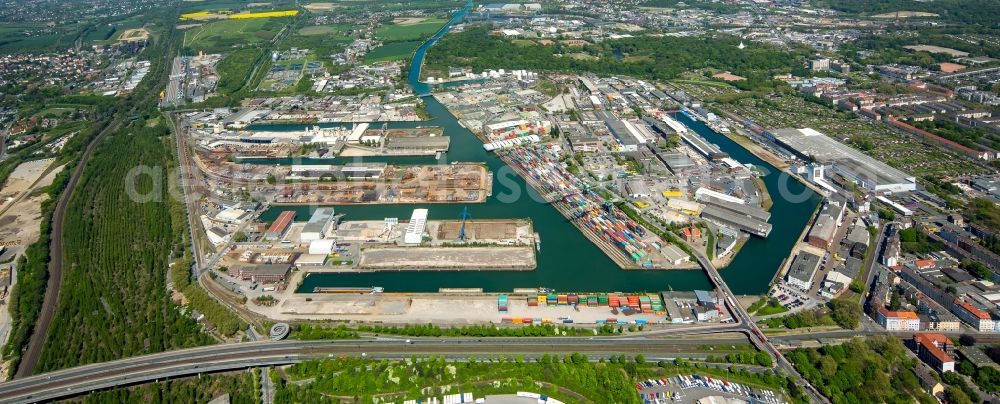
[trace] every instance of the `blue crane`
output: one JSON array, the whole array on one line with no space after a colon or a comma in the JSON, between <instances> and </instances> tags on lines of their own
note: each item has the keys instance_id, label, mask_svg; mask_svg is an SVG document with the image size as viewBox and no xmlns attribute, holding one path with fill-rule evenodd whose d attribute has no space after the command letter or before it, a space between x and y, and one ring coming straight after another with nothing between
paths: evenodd
<instances>
[{"instance_id":1,"label":"blue crane","mask_svg":"<svg viewBox=\"0 0 1000 404\"><path fill-rule=\"evenodd\" d=\"M465 241L466 238L465 227L467 219L472 218L468 211L467 207L463 207L461 214L460 212L461 225L458 236L459 240Z\"/></svg>"}]
</instances>

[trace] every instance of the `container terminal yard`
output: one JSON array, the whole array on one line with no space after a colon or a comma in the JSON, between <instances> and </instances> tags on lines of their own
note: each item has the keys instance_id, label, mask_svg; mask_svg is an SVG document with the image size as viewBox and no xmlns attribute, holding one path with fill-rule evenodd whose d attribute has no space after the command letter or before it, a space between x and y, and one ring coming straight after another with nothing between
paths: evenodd
<instances>
[{"instance_id":1,"label":"container terminal yard","mask_svg":"<svg viewBox=\"0 0 1000 404\"><path fill-rule=\"evenodd\" d=\"M256 306L252 309L274 320L290 321L328 320L393 323L432 323L442 325L458 325L484 323L505 324L535 324L556 323L588 325L657 325L663 327L703 324L725 324L733 321L732 314L716 293L707 291L683 292L578 294L574 293L558 293L529 288L503 294L483 294L475 289L450 290L445 288L434 294L410 294L384 293L378 288L328 287L308 294L293 293L289 290L272 292L278 303L268 306Z\"/></svg>"},{"instance_id":2,"label":"container terminal yard","mask_svg":"<svg viewBox=\"0 0 1000 404\"><path fill-rule=\"evenodd\" d=\"M540 192L547 201L555 204L560 212L568 218L617 263L623 268L668 268L667 259L661 256L659 251L664 243L658 236L647 234L646 230L596 193L580 188L576 185L578 181L559 164L558 153L553 147L539 146L516 146L511 148L496 150L498 154Z\"/></svg>"}]
</instances>

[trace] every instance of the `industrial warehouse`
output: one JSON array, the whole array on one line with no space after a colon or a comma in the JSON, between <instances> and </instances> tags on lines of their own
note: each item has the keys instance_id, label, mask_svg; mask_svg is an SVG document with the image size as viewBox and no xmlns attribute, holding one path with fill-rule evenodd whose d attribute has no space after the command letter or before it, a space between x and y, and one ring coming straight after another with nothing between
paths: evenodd
<instances>
[{"instance_id":1,"label":"industrial warehouse","mask_svg":"<svg viewBox=\"0 0 1000 404\"><path fill-rule=\"evenodd\" d=\"M536 264L535 256L539 239L529 221L518 219L469 219L467 212L462 220L428 220L429 209L414 209L409 219L387 218L380 221L341 221L334 208L317 208L305 222L296 222L297 210L282 211L265 230L264 223L252 227L247 238L236 243L223 260L234 277L261 283L284 283L289 269L294 268L307 272L350 272L388 270L394 271L413 270L533 270Z\"/></svg>"},{"instance_id":2,"label":"industrial warehouse","mask_svg":"<svg viewBox=\"0 0 1000 404\"><path fill-rule=\"evenodd\" d=\"M788 156L808 162L813 160L821 166L821 170L810 170L809 180L819 179L819 183L824 183L822 171L829 168L864 187L876 192L907 192L916 190L916 178L875 159L822 133L809 128L797 129L786 128L770 130L764 133L765 138L777 144ZM824 188L830 187L827 183Z\"/></svg>"}]
</instances>

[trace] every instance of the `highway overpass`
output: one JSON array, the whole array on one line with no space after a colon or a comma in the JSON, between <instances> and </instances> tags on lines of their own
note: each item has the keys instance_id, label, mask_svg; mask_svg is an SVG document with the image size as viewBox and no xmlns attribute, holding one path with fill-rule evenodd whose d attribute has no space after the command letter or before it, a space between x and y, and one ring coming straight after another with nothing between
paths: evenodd
<instances>
[{"instance_id":1,"label":"highway overpass","mask_svg":"<svg viewBox=\"0 0 1000 404\"><path fill-rule=\"evenodd\" d=\"M201 347L135 357L97 364L86 365L19 379L0 384L0 402L11 403L46 401L69 397L114 387L139 384L172 378L266 366L290 364L312 359L346 356L364 356L376 358L407 358L413 355L442 355L454 359L464 359L472 355L529 355L581 353L596 357L604 357L615 354L642 354L651 359L697 356L697 345L714 344L744 343L744 340L731 338L682 340L639 337L540 337L536 338L472 338L416 339L388 338L369 340L300 341L259 342L230 344ZM686 349L681 345L689 345L693 349Z\"/></svg>"}]
</instances>

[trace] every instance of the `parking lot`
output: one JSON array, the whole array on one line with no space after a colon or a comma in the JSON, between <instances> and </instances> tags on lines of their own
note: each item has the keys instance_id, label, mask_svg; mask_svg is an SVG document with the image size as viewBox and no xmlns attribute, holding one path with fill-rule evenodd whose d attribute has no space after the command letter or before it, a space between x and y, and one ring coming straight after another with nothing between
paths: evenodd
<instances>
[{"instance_id":1,"label":"parking lot","mask_svg":"<svg viewBox=\"0 0 1000 404\"><path fill-rule=\"evenodd\" d=\"M693 375L687 376L679 375L668 378L651 379L637 383L636 387L641 399L646 403L693 402L704 397L715 396L741 399L754 402L777 404L786 402L783 398L770 390L755 388L742 384L714 378L707 376Z\"/></svg>"},{"instance_id":2,"label":"parking lot","mask_svg":"<svg viewBox=\"0 0 1000 404\"><path fill-rule=\"evenodd\" d=\"M769 296L776 298L781 305L791 310L801 307L809 303L812 299L804 293L796 288L788 286L784 282L780 282L771 289L769 293Z\"/></svg>"}]
</instances>

